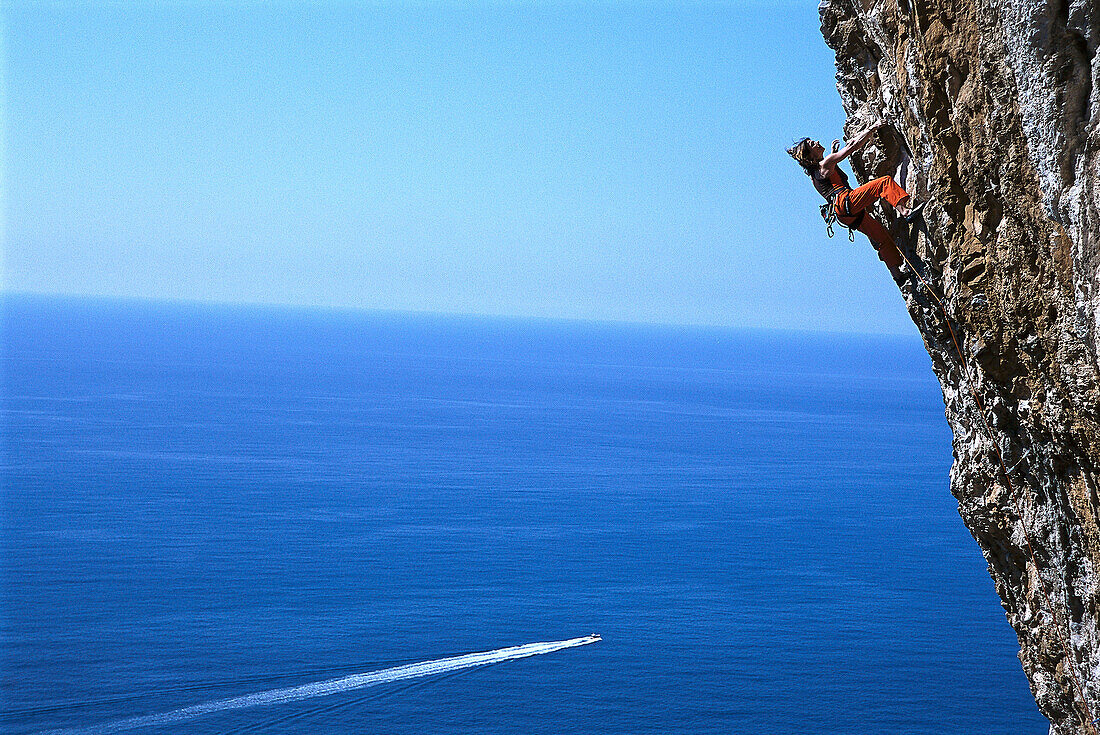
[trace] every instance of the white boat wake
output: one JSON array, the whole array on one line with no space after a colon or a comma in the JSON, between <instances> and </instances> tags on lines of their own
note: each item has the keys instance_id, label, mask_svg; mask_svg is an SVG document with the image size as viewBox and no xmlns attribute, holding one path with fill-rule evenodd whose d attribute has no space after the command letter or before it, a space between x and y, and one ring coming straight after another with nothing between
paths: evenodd
<instances>
[{"instance_id":1,"label":"white boat wake","mask_svg":"<svg viewBox=\"0 0 1100 735\"><path fill-rule=\"evenodd\" d=\"M534 643L410 664L328 680L212 701L162 713L134 717L89 727L46 731L40 735L105 735L143 727L162 726L225 711L280 704L332 695L381 684L429 676L545 654L598 642L601 637L593 635L559 641Z\"/></svg>"}]
</instances>

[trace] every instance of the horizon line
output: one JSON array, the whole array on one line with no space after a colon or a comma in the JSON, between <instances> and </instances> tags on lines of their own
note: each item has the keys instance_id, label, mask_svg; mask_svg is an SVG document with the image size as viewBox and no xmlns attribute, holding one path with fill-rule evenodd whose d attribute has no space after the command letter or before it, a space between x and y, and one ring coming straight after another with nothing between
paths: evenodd
<instances>
[{"instance_id":1,"label":"horizon line","mask_svg":"<svg viewBox=\"0 0 1100 735\"><path fill-rule=\"evenodd\" d=\"M93 293L29 291L0 288L0 299L17 298L102 301L204 307L221 307L251 309L397 316L447 318L520 322L530 321L535 322L634 328L678 329L707 331L752 332L776 332L792 334L853 336L864 337L896 337L920 341L919 334L896 331L883 332L834 329L801 329L789 327L761 325L739 325L708 322L643 321L627 319L574 317L557 315L492 313L488 312L452 312L423 309L394 309L313 303L262 301L237 301L161 296L102 294Z\"/></svg>"}]
</instances>

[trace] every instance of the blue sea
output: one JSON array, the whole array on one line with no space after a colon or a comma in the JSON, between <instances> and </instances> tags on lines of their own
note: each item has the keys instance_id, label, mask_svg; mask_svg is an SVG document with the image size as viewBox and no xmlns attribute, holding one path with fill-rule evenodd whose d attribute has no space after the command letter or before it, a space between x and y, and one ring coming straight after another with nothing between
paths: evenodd
<instances>
[{"instance_id":1,"label":"blue sea","mask_svg":"<svg viewBox=\"0 0 1100 735\"><path fill-rule=\"evenodd\" d=\"M959 518L947 483L952 450L939 390L918 337L849 336L8 296L3 299L2 731L229 733L1045 733L982 557ZM593 633L603 640L553 653L278 703L227 709L219 701L423 661ZM178 715L139 727L130 718L174 712Z\"/></svg>"}]
</instances>

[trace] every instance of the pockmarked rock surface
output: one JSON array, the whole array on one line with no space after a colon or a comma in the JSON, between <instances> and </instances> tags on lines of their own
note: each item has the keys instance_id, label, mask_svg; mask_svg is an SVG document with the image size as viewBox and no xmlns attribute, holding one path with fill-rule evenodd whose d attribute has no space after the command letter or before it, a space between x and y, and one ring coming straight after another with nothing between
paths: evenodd
<instances>
[{"instance_id":1,"label":"pockmarked rock surface","mask_svg":"<svg viewBox=\"0 0 1100 735\"><path fill-rule=\"evenodd\" d=\"M1100 206L1100 3L1056 0L827 0L820 5L823 36L836 55L838 88L847 114L846 136L849 140L875 120L889 125L851 162L859 180L891 174L919 199L929 199L923 224L891 223L908 260L899 285L941 382L948 420L954 433L951 487L963 519L982 550L1008 619L1019 637L1021 662L1039 707L1057 735L1099 733L1091 718L1100 717ZM893 212L879 211L882 220L892 222Z\"/></svg>"}]
</instances>

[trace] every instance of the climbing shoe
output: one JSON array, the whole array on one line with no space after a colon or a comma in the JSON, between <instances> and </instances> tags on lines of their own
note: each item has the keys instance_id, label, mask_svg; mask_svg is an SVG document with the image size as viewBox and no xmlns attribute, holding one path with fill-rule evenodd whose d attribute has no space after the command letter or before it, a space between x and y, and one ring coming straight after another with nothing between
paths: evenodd
<instances>
[{"instance_id":1,"label":"climbing shoe","mask_svg":"<svg viewBox=\"0 0 1100 735\"><path fill-rule=\"evenodd\" d=\"M919 219L923 210L927 203L925 200L921 202L917 203L903 219L907 224L911 224Z\"/></svg>"}]
</instances>

